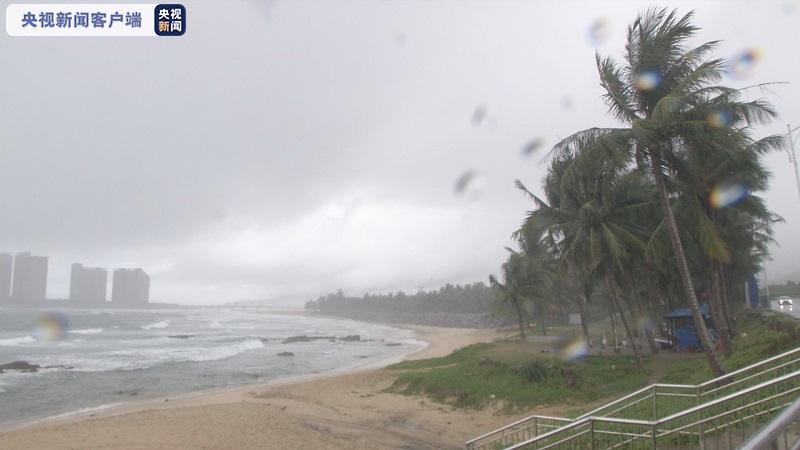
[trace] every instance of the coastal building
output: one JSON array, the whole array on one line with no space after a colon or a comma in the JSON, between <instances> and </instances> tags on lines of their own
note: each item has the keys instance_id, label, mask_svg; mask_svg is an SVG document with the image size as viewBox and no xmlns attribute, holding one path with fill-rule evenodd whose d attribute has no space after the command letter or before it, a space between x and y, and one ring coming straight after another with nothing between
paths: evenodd
<instances>
[{"instance_id":1,"label":"coastal building","mask_svg":"<svg viewBox=\"0 0 800 450\"><path fill-rule=\"evenodd\" d=\"M14 260L14 265L11 297L17 300L31 302L44 301L46 298L46 292L48 265L48 257L34 256L27 252L23 252L15 255Z\"/></svg>"},{"instance_id":2,"label":"coastal building","mask_svg":"<svg viewBox=\"0 0 800 450\"><path fill-rule=\"evenodd\" d=\"M108 274L107 269L91 267L86 267L79 263L74 263L71 267L70 289L69 298L70 302L96 305L105 303L107 292L107 280Z\"/></svg>"},{"instance_id":3,"label":"coastal building","mask_svg":"<svg viewBox=\"0 0 800 450\"><path fill-rule=\"evenodd\" d=\"M13 263L13 255L6 253L0 253L0 301L8 300L11 293L11 286Z\"/></svg>"},{"instance_id":4,"label":"coastal building","mask_svg":"<svg viewBox=\"0 0 800 450\"><path fill-rule=\"evenodd\" d=\"M112 305L119 307L142 307L148 305L149 297L150 279L149 275L140 268L123 268L114 270L113 274L112 295Z\"/></svg>"}]
</instances>

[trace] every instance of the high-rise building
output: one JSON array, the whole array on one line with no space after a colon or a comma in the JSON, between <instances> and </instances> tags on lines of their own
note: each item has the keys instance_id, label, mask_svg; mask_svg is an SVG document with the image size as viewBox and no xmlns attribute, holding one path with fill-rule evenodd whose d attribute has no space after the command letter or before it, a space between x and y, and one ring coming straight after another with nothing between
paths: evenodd
<instances>
[{"instance_id":1,"label":"high-rise building","mask_svg":"<svg viewBox=\"0 0 800 450\"><path fill-rule=\"evenodd\" d=\"M12 292L11 296L16 300L25 301L44 301L46 298L46 292L48 265L48 257L33 256L28 252L15 254L12 288Z\"/></svg>"},{"instance_id":2,"label":"high-rise building","mask_svg":"<svg viewBox=\"0 0 800 450\"><path fill-rule=\"evenodd\" d=\"M112 305L120 307L137 307L146 306L149 300L150 276L140 268L126 269L115 269L113 273L112 298Z\"/></svg>"},{"instance_id":3,"label":"high-rise building","mask_svg":"<svg viewBox=\"0 0 800 450\"><path fill-rule=\"evenodd\" d=\"M79 263L74 263L71 267L71 275L69 300L72 302L96 305L105 303L107 291L107 270L102 268L86 267Z\"/></svg>"},{"instance_id":4,"label":"high-rise building","mask_svg":"<svg viewBox=\"0 0 800 450\"><path fill-rule=\"evenodd\" d=\"M6 300L10 297L11 291L11 286L13 262L13 255L6 253L0 253L0 301Z\"/></svg>"}]
</instances>

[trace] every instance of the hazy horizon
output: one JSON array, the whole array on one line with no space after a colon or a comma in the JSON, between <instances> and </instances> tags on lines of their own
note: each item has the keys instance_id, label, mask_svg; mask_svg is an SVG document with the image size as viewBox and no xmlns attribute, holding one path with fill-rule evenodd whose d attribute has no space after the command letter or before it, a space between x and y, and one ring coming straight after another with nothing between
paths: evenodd
<instances>
[{"instance_id":1,"label":"hazy horizon","mask_svg":"<svg viewBox=\"0 0 800 450\"><path fill-rule=\"evenodd\" d=\"M789 82L750 96L770 100L781 116L772 125L756 129L756 137L786 132L786 124L800 125L800 66L793 43L800 18L799 2L774 1L732 7L730 2L314 2L187 2L187 33L181 38L24 38L0 37L0 61L7 69L0 74L0 93L6 105L0 126L0 219L3 225L0 252L30 251L50 258L48 297L67 298L71 263L105 267L143 267L151 276L151 302L211 304L247 299L286 299L291 305L340 288L351 295L438 287L445 284L484 281L499 269L525 212L534 206L513 187L515 177L539 191L546 151L555 141L579 129L616 124L607 116L595 67L595 51L621 58L627 25L650 4L696 11L694 23L702 28L694 43L723 40L715 56L727 58L755 48L762 57L749 76L725 81L736 88L766 82ZM763 161L774 176L765 197L769 207L787 221L774 227L779 247L773 246L768 276L775 281L798 272L800 205L793 172L785 153L772 152ZM468 193L456 194L456 181L471 170L478 174ZM544 148L530 158L522 155L524 145L541 138ZM236 26L223 26L223 11L235 11Z\"/></svg>"}]
</instances>

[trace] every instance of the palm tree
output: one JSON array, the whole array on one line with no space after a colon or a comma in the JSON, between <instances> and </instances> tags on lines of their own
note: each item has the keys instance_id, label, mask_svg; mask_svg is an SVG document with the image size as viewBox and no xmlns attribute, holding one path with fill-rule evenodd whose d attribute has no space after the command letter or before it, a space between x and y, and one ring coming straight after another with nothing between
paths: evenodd
<instances>
[{"instance_id":1,"label":"palm tree","mask_svg":"<svg viewBox=\"0 0 800 450\"><path fill-rule=\"evenodd\" d=\"M628 29L625 64L620 65L610 58L596 57L601 84L605 91L604 98L612 115L628 126L621 128L594 128L579 132L561 141L553 150L558 154L571 154L593 143L604 148L605 157L618 161L633 157L640 168L649 172L653 178L684 295L691 310L697 331L712 370L717 375L724 374L703 321L679 228L671 204L671 196L666 185L687 152L696 151L700 147L686 145L690 142L705 142L704 151L719 151L714 144L723 133L709 122L709 116L719 111L720 105L725 104L725 111L741 118L744 126L767 123L776 115L768 103L760 100L744 102L738 100L739 90L719 85L725 66L723 59L707 59L707 55L717 47L717 40L687 50L684 43L699 30L691 24L692 12L681 17L664 9L650 9L639 16ZM737 134L737 129L726 129L724 133Z\"/></svg>"},{"instance_id":2,"label":"palm tree","mask_svg":"<svg viewBox=\"0 0 800 450\"><path fill-rule=\"evenodd\" d=\"M594 157L592 149L586 149L579 158L567 156L553 161L546 182L551 184L546 190L557 204L552 205L539 198L517 180L515 185L537 203L537 209L528 213L526 220L515 235L536 239L537 235L545 233L556 237L562 260L576 267L582 266L586 275L599 271L603 274L610 310L618 312L629 341L633 343L633 334L620 301L620 293L616 277L627 270L625 266L631 251L643 251L647 230L643 230L634 220L638 210L654 206L650 184L641 174L626 169L604 159ZM635 344L633 349L638 362L642 361ZM558 195L552 192L558 185Z\"/></svg>"}]
</instances>

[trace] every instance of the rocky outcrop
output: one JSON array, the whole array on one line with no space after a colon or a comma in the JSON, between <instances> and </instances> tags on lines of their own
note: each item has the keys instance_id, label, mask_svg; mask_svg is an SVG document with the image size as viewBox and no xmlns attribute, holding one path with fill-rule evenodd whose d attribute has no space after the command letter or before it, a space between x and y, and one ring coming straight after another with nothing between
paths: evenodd
<instances>
[{"instance_id":1,"label":"rocky outcrop","mask_svg":"<svg viewBox=\"0 0 800 450\"><path fill-rule=\"evenodd\" d=\"M296 355L292 352L281 352L276 356L285 357L291 357Z\"/></svg>"},{"instance_id":2,"label":"rocky outcrop","mask_svg":"<svg viewBox=\"0 0 800 450\"><path fill-rule=\"evenodd\" d=\"M42 367L39 365L30 363L26 361L16 361L9 363L0 365L0 374L7 370L10 370L24 372L36 372Z\"/></svg>"},{"instance_id":3,"label":"rocky outcrop","mask_svg":"<svg viewBox=\"0 0 800 450\"><path fill-rule=\"evenodd\" d=\"M328 340L332 342L336 340L336 336L315 336L299 335L297 336L292 336L287 338L282 341L283 344L299 342L310 342L318 340Z\"/></svg>"}]
</instances>

